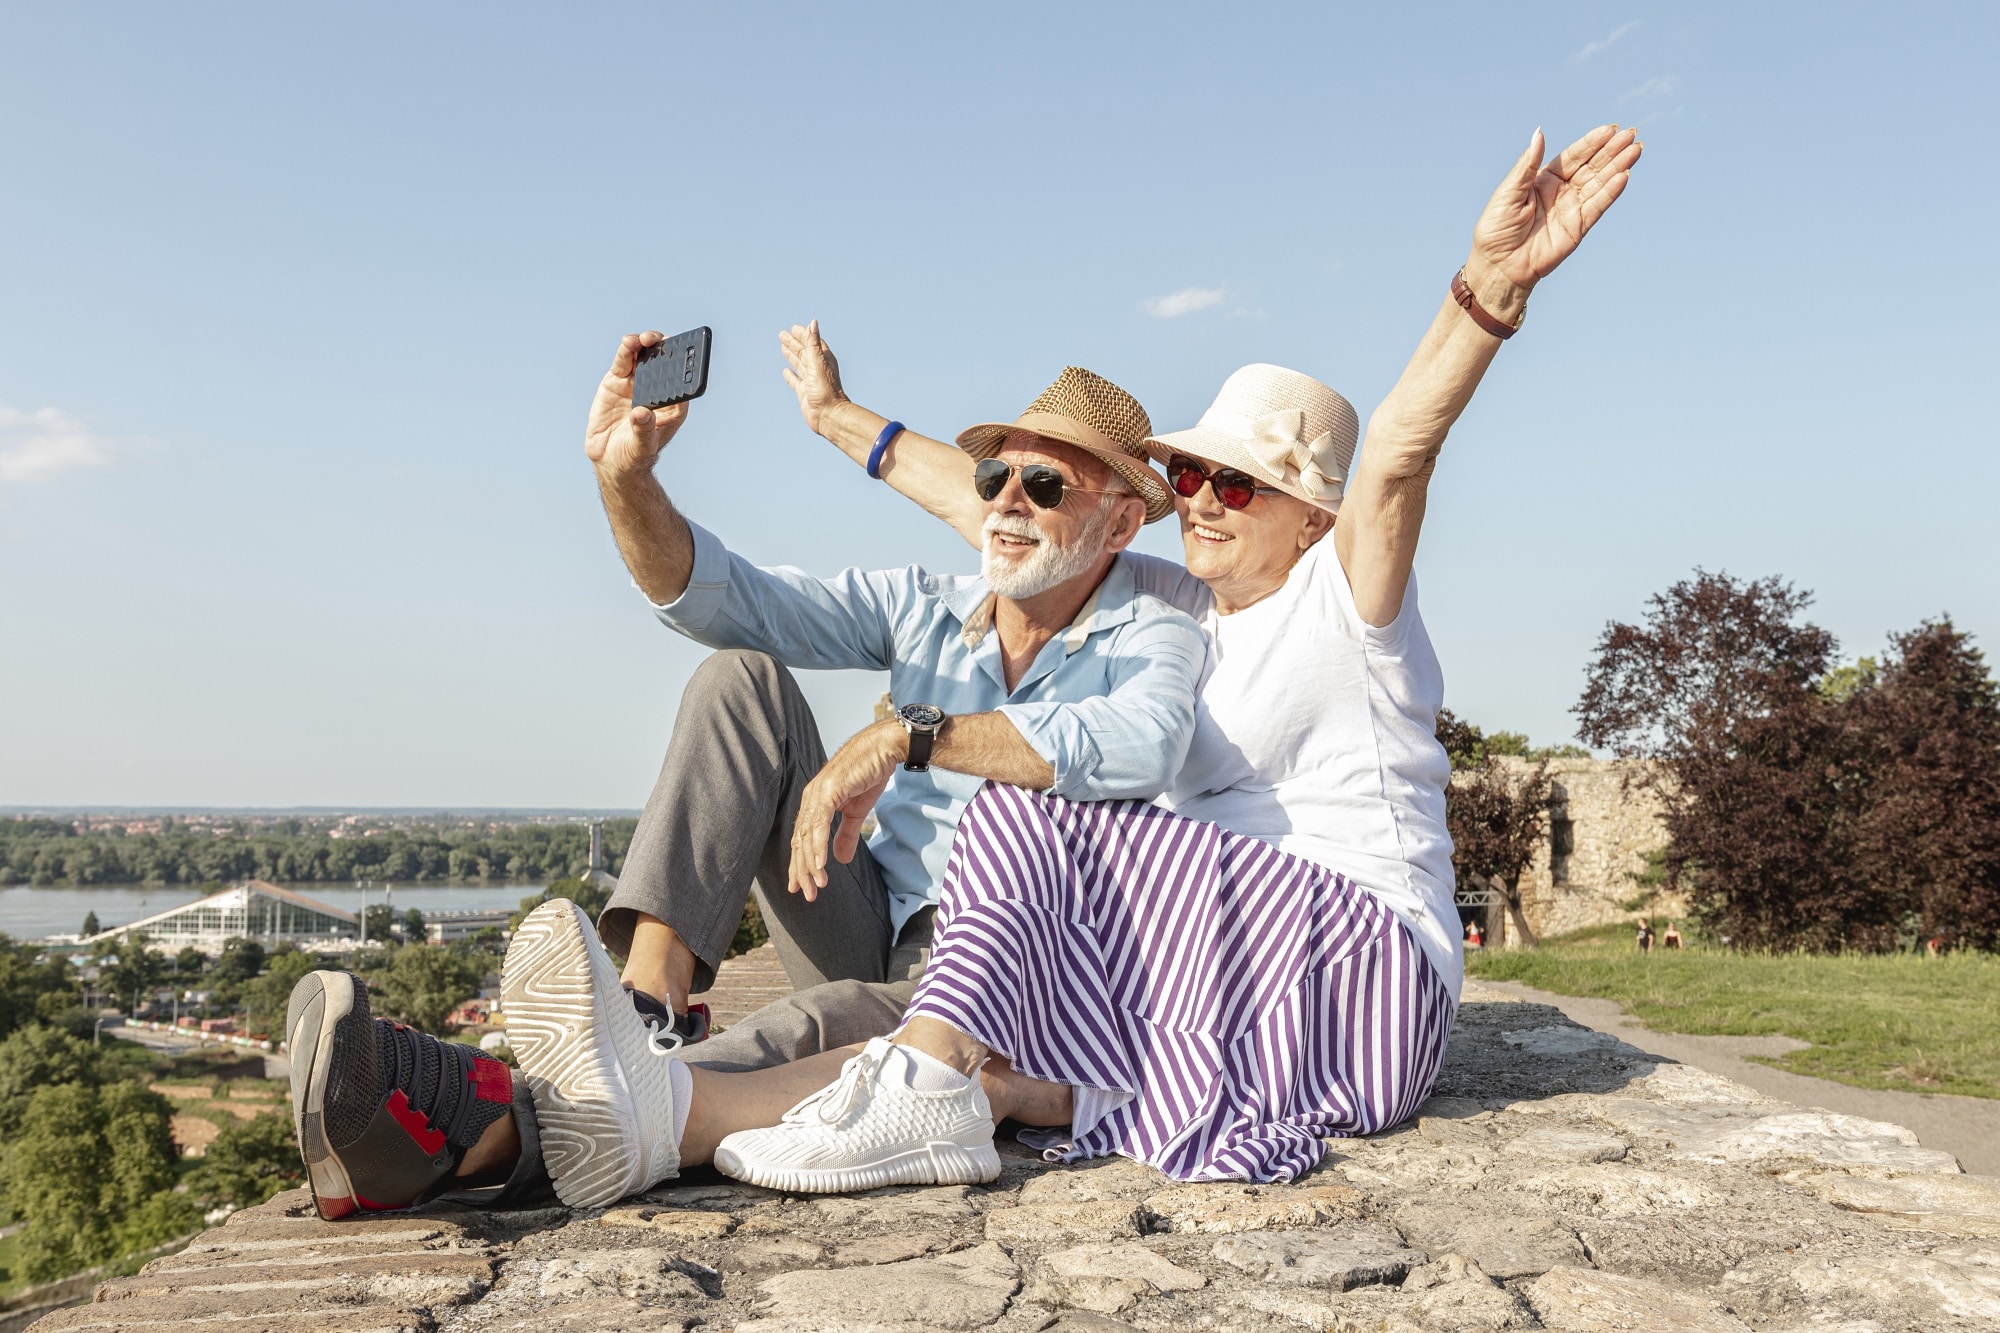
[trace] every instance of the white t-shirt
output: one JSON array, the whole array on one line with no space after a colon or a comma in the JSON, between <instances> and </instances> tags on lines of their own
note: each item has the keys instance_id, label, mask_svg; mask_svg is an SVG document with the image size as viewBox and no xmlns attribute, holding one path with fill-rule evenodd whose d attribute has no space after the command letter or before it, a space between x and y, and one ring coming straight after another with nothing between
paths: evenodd
<instances>
[{"instance_id":1,"label":"white t-shirt","mask_svg":"<svg viewBox=\"0 0 2000 1333\"><path fill-rule=\"evenodd\" d=\"M1463 964L1443 795L1451 767L1434 729L1443 698L1442 672L1419 615L1414 575L1395 621L1379 629L1362 621L1330 535L1306 550L1279 591L1232 615L1218 615L1208 587L1177 564L1128 552L1138 584L1194 617L1211 639L1209 664L1198 688L1195 733L1186 762L1159 805L1191 818L1208 821L1338 871L1375 895L1407 925L1453 996L1462 988Z\"/></svg>"}]
</instances>

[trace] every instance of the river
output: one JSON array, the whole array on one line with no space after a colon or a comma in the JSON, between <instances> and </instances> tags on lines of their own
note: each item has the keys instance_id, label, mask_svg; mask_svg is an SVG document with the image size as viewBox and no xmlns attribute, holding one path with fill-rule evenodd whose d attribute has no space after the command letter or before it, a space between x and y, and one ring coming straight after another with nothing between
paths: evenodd
<instances>
[{"instance_id":1,"label":"river","mask_svg":"<svg viewBox=\"0 0 2000 1333\"><path fill-rule=\"evenodd\" d=\"M87 913L95 912L101 929L113 929L201 898L204 894L192 887L126 884L87 886L12 886L0 889L0 932L18 941L35 940L54 935L78 932ZM541 882L500 885L447 886L434 884L389 885L388 900L398 915L413 907L426 911L483 910L517 907L522 898L541 891ZM282 887L349 912L359 912L364 892L348 884L286 884ZM368 906L385 902L384 885L375 884L365 891Z\"/></svg>"}]
</instances>

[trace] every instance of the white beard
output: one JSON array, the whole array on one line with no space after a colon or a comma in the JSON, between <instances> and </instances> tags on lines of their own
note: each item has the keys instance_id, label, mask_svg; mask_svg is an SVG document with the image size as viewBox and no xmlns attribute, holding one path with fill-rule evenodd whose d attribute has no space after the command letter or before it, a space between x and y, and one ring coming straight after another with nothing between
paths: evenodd
<instances>
[{"instance_id":1,"label":"white beard","mask_svg":"<svg viewBox=\"0 0 2000 1333\"><path fill-rule=\"evenodd\" d=\"M989 514L983 527L982 574L993 592L1012 601L1034 597L1082 574L1102 552L1104 534L1110 519L1111 504L1101 501L1097 512L1071 545L1059 546L1026 517ZM995 533L1005 533L1037 542L1033 551L1024 558L996 559Z\"/></svg>"}]
</instances>

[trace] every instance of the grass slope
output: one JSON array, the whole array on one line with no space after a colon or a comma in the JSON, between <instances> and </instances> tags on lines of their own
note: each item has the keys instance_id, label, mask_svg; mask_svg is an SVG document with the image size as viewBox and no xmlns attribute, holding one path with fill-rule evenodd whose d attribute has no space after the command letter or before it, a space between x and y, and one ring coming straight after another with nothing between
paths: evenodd
<instances>
[{"instance_id":1,"label":"grass slope","mask_svg":"<svg viewBox=\"0 0 2000 1333\"><path fill-rule=\"evenodd\" d=\"M1911 956L1748 955L1703 947L1640 955L1623 925L1548 941L1536 949L1468 954L1468 972L1478 978L1516 981L1554 993L1610 999L1657 1031L1702 1035L1785 1035L1811 1043L1810 1049L1765 1061L1778 1067L1863 1088L2000 1097L2000 956L1960 954L1934 959Z\"/></svg>"}]
</instances>

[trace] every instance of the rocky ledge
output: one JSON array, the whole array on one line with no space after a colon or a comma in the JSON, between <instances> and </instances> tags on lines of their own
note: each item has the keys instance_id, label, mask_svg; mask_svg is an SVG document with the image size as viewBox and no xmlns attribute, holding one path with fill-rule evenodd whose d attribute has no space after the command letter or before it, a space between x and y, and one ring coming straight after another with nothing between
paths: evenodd
<instances>
[{"instance_id":1,"label":"rocky ledge","mask_svg":"<svg viewBox=\"0 0 2000 1333\"><path fill-rule=\"evenodd\" d=\"M1441 1087L1415 1122L1368 1140L1334 1142L1318 1171L1293 1185L1178 1184L1127 1160L1054 1168L1011 1144L995 1184L808 1198L749 1188L703 1173L602 1211L429 1212L326 1225L300 1191L279 1196L35 1325L36 1330L216 1328L278 1331L707 1329L770 1333L1002 1329L1660 1330L1872 1333L2000 1326L2000 1181L1972 1176L1898 1126L1800 1109L1573 1025L1555 1010L1469 985Z\"/></svg>"}]
</instances>

